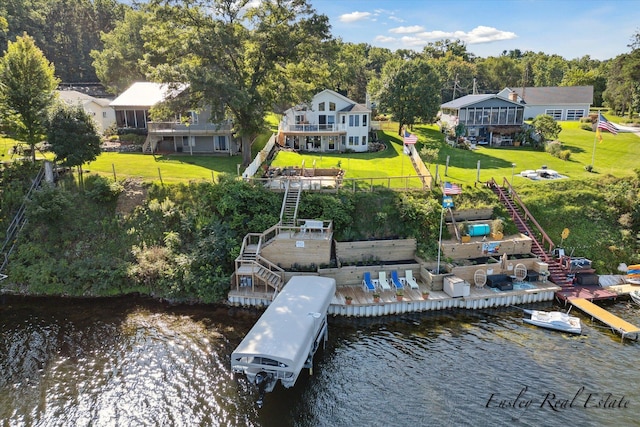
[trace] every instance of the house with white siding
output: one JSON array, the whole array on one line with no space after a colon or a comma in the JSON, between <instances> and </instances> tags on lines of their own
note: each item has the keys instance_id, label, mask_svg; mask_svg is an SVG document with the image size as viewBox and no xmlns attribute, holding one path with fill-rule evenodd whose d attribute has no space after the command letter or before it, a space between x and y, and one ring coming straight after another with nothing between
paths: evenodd
<instances>
[{"instance_id":1,"label":"house with white siding","mask_svg":"<svg viewBox=\"0 0 640 427\"><path fill-rule=\"evenodd\" d=\"M279 126L277 142L282 146L302 151L317 152L343 152L347 151L360 152L368 151L369 135L371 120L371 110L363 104L359 104L344 96L334 91L326 89L314 96L310 103L302 104L285 111Z\"/></svg>"},{"instance_id":2,"label":"house with white siding","mask_svg":"<svg viewBox=\"0 0 640 427\"><path fill-rule=\"evenodd\" d=\"M80 106L93 120L96 126L96 130L101 134L108 128L115 123L115 113L113 109L110 105L111 100L109 99L94 97L75 90L58 90L57 92L60 99L66 104L70 106Z\"/></svg>"},{"instance_id":3,"label":"house with white siding","mask_svg":"<svg viewBox=\"0 0 640 427\"><path fill-rule=\"evenodd\" d=\"M552 117L557 121L574 121L578 120L582 117L588 116L590 108L593 102L593 86L559 86L557 87L540 87L506 88L499 92L498 95L522 104L525 108L524 113L525 120L529 120L541 115L548 115Z\"/></svg>"}]
</instances>

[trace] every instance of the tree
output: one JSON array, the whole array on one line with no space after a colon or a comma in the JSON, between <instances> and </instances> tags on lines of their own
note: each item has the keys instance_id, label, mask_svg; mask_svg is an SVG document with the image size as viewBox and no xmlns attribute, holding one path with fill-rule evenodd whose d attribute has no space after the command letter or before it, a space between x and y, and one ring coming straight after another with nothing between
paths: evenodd
<instances>
[{"instance_id":1,"label":"tree","mask_svg":"<svg viewBox=\"0 0 640 427\"><path fill-rule=\"evenodd\" d=\"M478 62L479 85L484 88L486 92L496 93L506 87L516 87L521 86L523 74L522 69L517 61L508 56L501 56L497 57L490 57Z\"/></svg>"},{"instance_id":2,"label":"tree","mask_svg":"<svg viewBox=\"0 0 640 427\"><path fill-rule=\"evenodd\" d=\"M31 146L32 158L35 162L35 145L43 140L46 129L47 114L55 99L55 92L58 82L54 75L55 71L54 67L46 58L30 36L25 33L22 37L18 37L15 42L9 42L6 53L0 60L0 112L3 122L9 129L13 138L25 142Z\"/></svg>"},{"instance_id":3,"label":"tree","mask_svg":"<svg viewBox=\"0 0 640 427\"><path fill-rule=\"evenodd\" d=\"M159 18L152 27L145 48L148 52L145 58L152 66L150 75L155 80L170 83L188 83L190 96L195 108L209 105L217 109L217 119L230 116L233 120L235 133L241 138L243 162L246 166L251 160L251 144L257 134L265 128L265 114L278 102L293 105L311 98L317 74L326 72L327 60L323 42L330 40L328 17L319 14L304 0L272 0L255 3L246 1L220 0L152 0L152 5Z\"/></svg>"},{"instance_id":4,"label":"tree","mask_svg":"<svg viewBox=\"0 0 640 427\"><path fill-rule=\"evenodd\" d=\"M151 22L152 15L148 12L128 10L123 18L110 33L102 33L101 39L105 49L91 51L94 67L98 78L110 93L117 94L121 93L130 86L134 81L145 81L145 70L143 66L144 44L144 30Z\"/></svg>"},{"instance_id":5,"label":"tree","mask_svg":"<svg viewBox=\"0 0 640 427\"><path fill-rule=\"evenodd\" d=\"M77 167L80 181L82 186L82 164L95 160L100 153L100 139L93 119L80 106L70 107L60 104L51 116L47 128L47 138L56 156L55 160L65 166Z\"/></svg>"},{"instance_id":6,"label":"tree","mask_svg":"<svg viewBox=\"0 0 640 427\"><path fill-rule=\"evenodd\" d=\"M549 115L544 114L536 116L533 120L532 124L537 134L538 134L545 140L552 140L557 138L559 134L562 130L562 127Z\"/></svg>"},{"instance_id":7,"label":"tree","mask_svg":"<svg viewBox=\"0 0 640 427\"><path fill-rule=\"evenodd\" d=\"M390 61L384 68L380 86L376 97L380 104L380 110L389 112L399 124L399 135L404 125L412 125L418 120L425 122L433 122L440 106L440 83L438 75L425 59L417 58L412 60L400 60Z\"/></svg>"}]
</instances>

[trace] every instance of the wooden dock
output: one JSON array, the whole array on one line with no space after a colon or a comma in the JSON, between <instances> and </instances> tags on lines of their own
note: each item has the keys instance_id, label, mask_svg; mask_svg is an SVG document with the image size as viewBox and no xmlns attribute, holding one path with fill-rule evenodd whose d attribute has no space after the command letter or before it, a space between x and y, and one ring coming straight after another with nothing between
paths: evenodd
<instances>
[{"instance_id":1,"label":"wooden dock","mask_svg":"<svg viewBox=\"0 0 640 427\"><path fill-rule=\"evenodd\" d=\"M609 326L612 330L621 334L623 341L624 338L634 336L637 341L640 332L640 328L637 327L614 315L602 308L583 298L573 298L568 300L570 303L592 317Z\"/></svg>"}]
</instances>

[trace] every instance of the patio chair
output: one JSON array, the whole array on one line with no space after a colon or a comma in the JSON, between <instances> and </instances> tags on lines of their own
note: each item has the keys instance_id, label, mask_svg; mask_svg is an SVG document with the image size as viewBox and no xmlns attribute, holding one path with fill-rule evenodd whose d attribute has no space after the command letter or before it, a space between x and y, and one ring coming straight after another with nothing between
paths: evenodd
<instances>
[{"instance_id":1,"label":"patio chair","mask_svg":"<svg viewBox=\"0 0 640 427\"><path fill-rule=\"evenodd\" d=\"M371 273L366 271L363 275L363 283L362 281L363 288L365 292L374 292L376 288L371 279Z\"/></svg>"},{"instance_id":2,"label":"patio chair","mask_svg":"<svg viewBox=\"0 0 640 427\"><path fill-rule=\"evenodd\" d=\"M410 287L412 289L419 289L418 283L416 281L413 276L412 270L406 270L405 274L405 278L406 282Z\"/></svg>"},{"instance_id":3,"label":"patio chair","mask_svg":"<svg viewBox=\"0 0 640 427\"><path fill-rule=\"evenodd\" d=\"M391 290L391 287L386 277L386 272L382 271L381 271L378 278L379 284L383 291L384 290Z\"/></svg>"},{"instance_id":4,"label":"patio chair","mask_svg":"<svg viewBox=\"0 0 640 427\"><path fill-rule=\"evenodd\" d=\"M400 279L399 279L397 271L396 272L395 270L391 272L391 279L392 283L397 290L399 290L403 289L403 285Z\"/></svg>"}]
</instances>

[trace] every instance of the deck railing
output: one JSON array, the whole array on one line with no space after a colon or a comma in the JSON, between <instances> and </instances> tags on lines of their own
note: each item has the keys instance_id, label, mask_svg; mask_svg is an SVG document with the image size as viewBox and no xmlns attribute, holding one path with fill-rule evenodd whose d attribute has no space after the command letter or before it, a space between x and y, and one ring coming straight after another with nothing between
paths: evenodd
<instances>
[{"instance_id":1,"label":"deck railing","mask_svg":"<svg viewBox=\"0 0 640 427\"><path fill-rule=\"evenodd\" d=\"M513 188L510 182L509 182L506 177L503 180L503 187L508 188L512 200L517 204L524 214L523 221L529 221L535 226L537 230L540 234L542 238L542 244L547 243L549 247L547 251L544 250L544 245L541 249L546 254L551 253L555 245L551 239L544 230L534 217L529 211L526 207ZM501 187L498 187L501 194L501 198L506 198ZM537 240L535 244L537 244Z\"/></svg>"}]
</instances>

